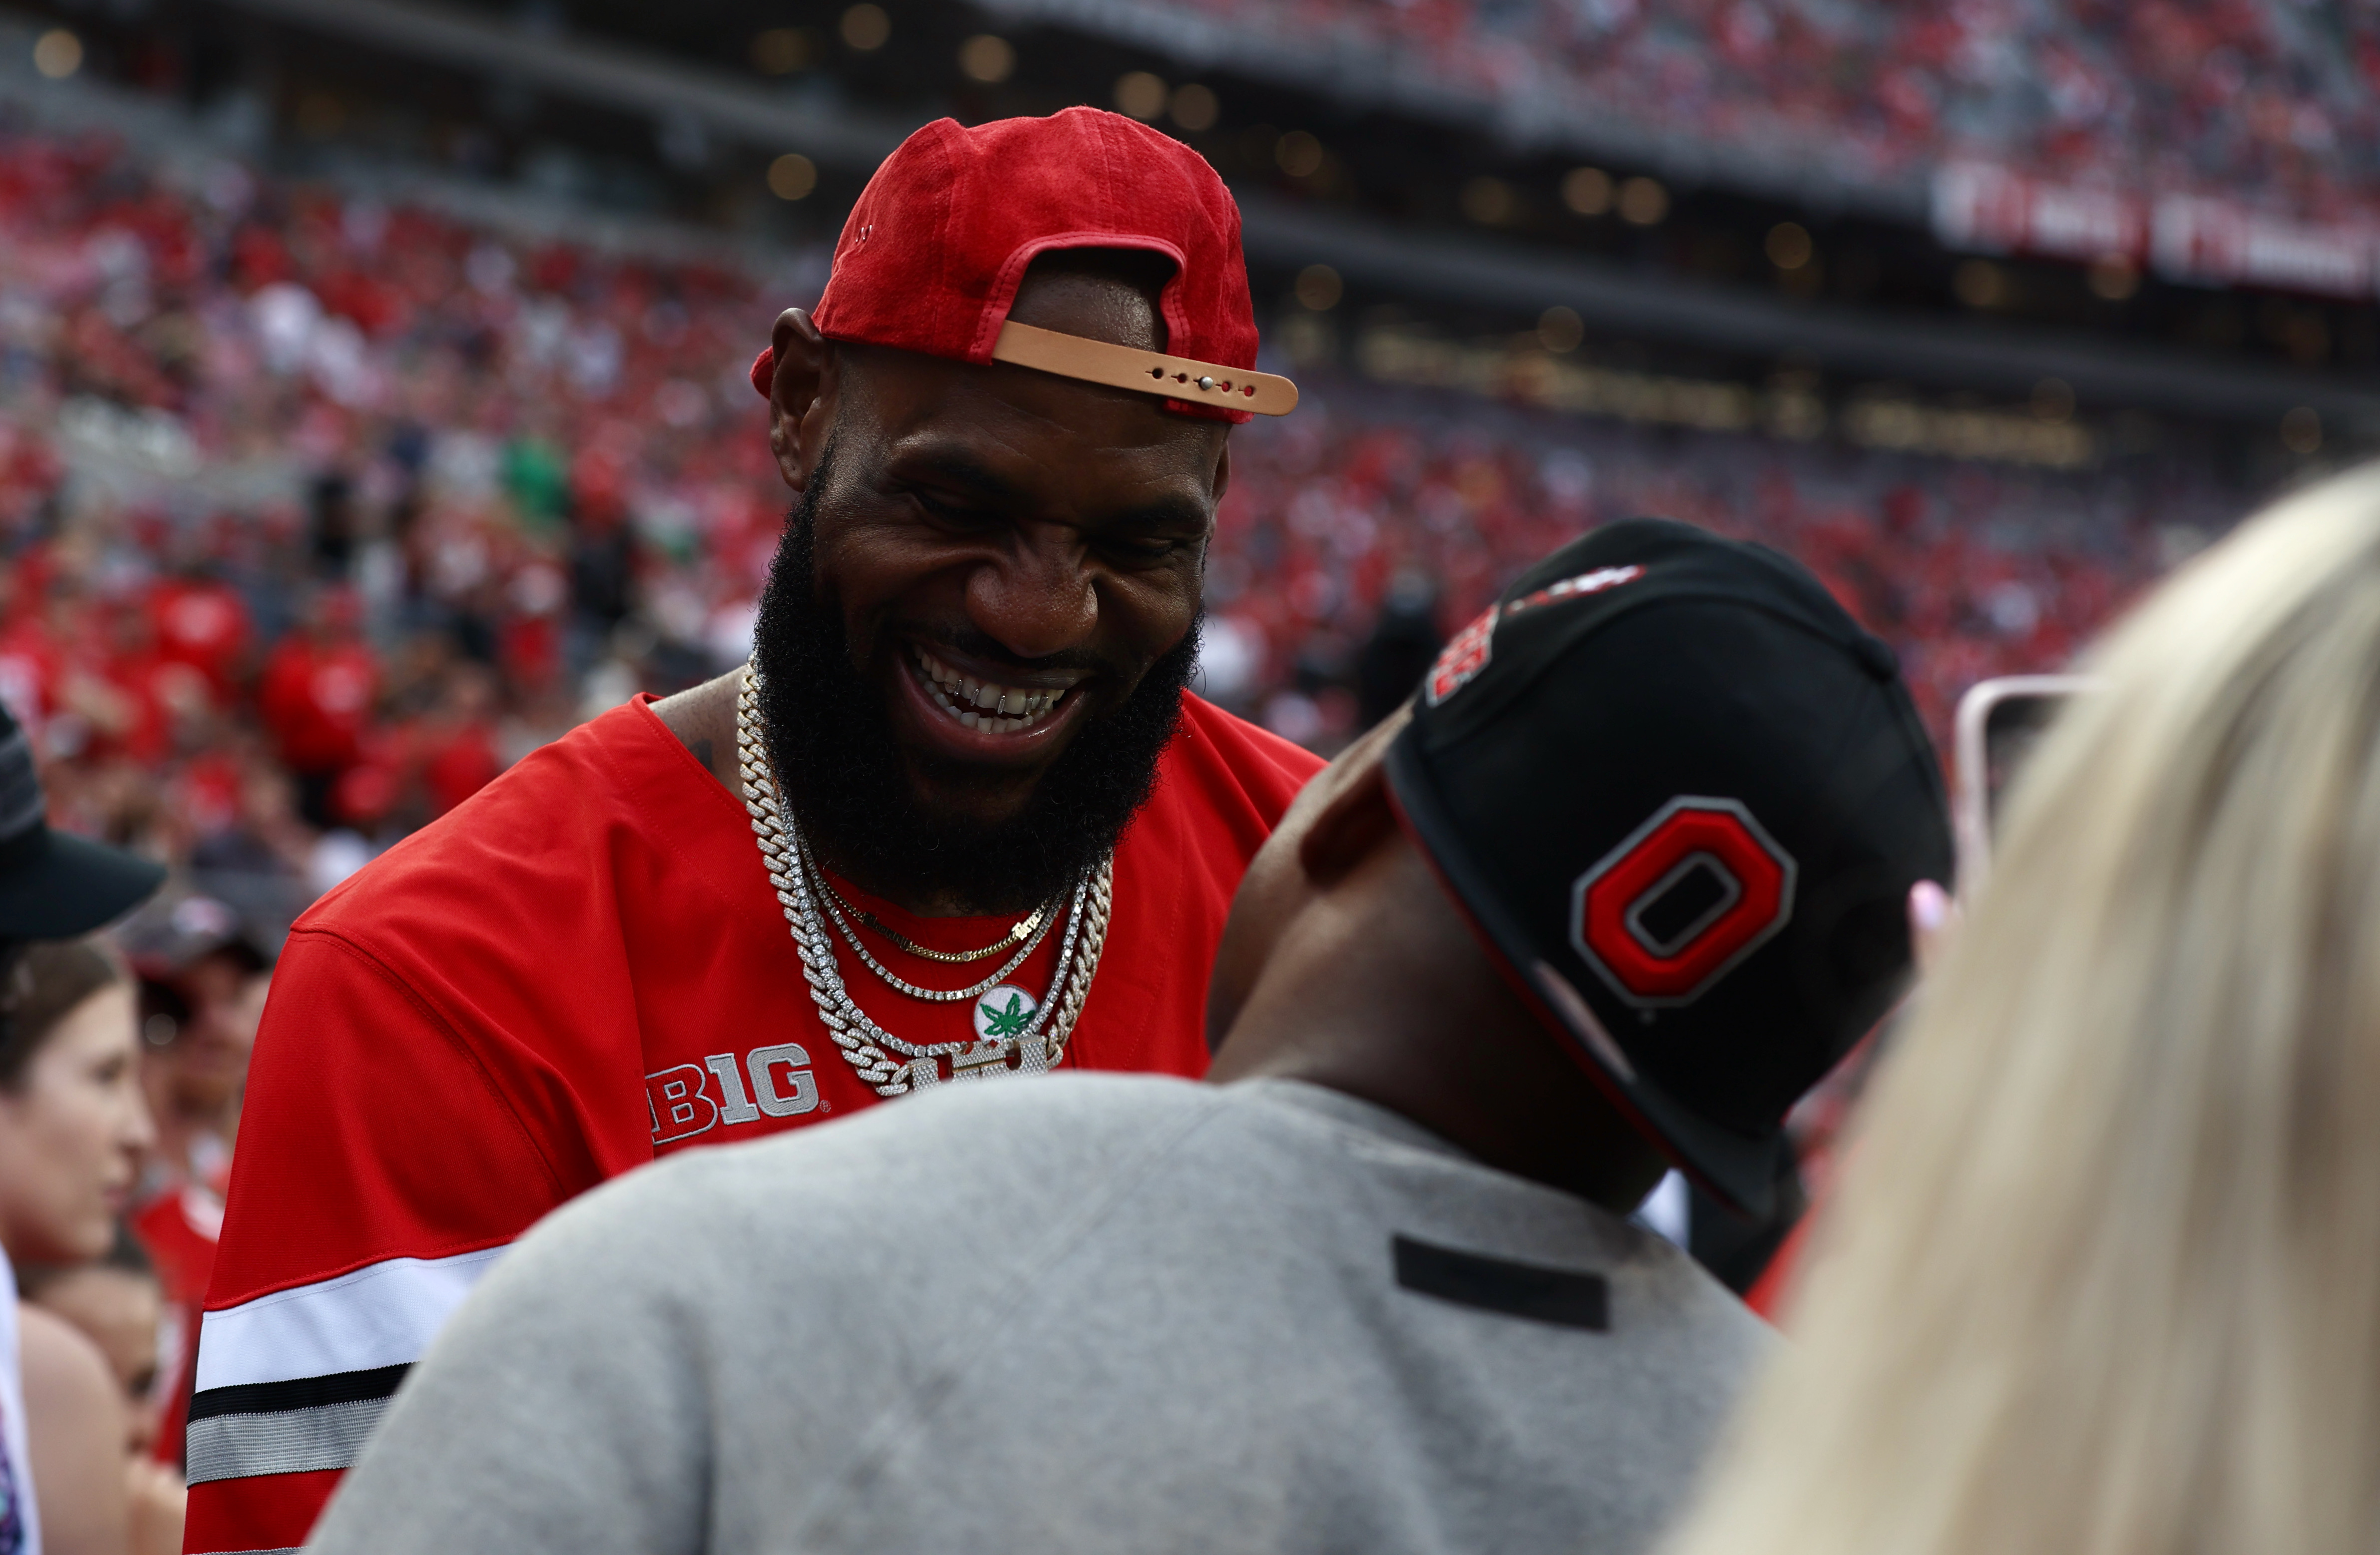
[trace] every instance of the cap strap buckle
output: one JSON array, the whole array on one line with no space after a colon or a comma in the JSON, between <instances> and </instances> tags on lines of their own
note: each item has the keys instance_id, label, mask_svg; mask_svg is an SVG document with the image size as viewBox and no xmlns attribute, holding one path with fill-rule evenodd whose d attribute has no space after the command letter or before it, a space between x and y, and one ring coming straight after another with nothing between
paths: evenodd
<instances>
[{"instance_id":1,"label":"cap strap buckle","mask_svg":"<svg viewBox=\"0 0 2380 1555\"><path fill-rule=\"evenodd\" d=\"M1295 407L1300 395L1294 383L1283 377L1123 346L1011 322L1004 322L992 351L992 359L1118 388L1160 395L1169 398L1271 416L1284 416Z\"/></svg>"}]
</instances>

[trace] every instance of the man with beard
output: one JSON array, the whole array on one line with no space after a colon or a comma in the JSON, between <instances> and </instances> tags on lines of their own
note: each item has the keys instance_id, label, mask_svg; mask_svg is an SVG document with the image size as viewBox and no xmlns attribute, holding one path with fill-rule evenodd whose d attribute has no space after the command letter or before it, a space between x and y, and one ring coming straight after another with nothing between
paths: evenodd
<instances>
[{"instance_id":1,"label":"man with beard","mask_svg":"<svg viewBox=\"0 0 2380 1555\"><path fill-rule=\"evenodd\" d=\"M1949 874L1951 837L1935 757L1888 649L1861 629L1810 573L1774 553L1656 519L1587 534L1534 566L1444 650L1410 701L1305 788L1245 874L1217 957L1208 1017L1220 1042L1207 1085L1158 1075L1062 1075L1035 1086L956 1087L832 1128L666 1162L589 1194L533 1230L430 1349L317 1536L315 1555L692 1555L1361 1551L1367 1555L1645 1555L1685 1495L1768 1330L1684 1252L1625 1219L1671 1164L1742 1213L1769 1209L1794 1101L1876 1024L1906 980L1911 887Z\"/></svg>"},{"instance_id":2,"label":"man with beard","mask_svg":"<svg viewBox=\"0 0 2380 1555\"><path fill-rule=\"evenodd\" d=\"M292 930L260 1034L188 1415L191 1551L271 1550L298 1545L423 1344L510 1242L549 1209L660 1154L802 1126L925 1088L1029 1078L1057 1066L1200 1074L1206 975L1240 875L1317 761L1189 696L1205 545L1229 474L1229 424L1294 404L1293 386L1251 370L1257 340L1232 201L1209 167L1184 146L1120 116L1076 108L1048 119L921 129L880 168L849 218L818 314L783 314L752 379L769 398L771 450L797 500L763 601L752 665L674 698L620 708L540 751L324 899Z\"/></svg>"}]
</instances>

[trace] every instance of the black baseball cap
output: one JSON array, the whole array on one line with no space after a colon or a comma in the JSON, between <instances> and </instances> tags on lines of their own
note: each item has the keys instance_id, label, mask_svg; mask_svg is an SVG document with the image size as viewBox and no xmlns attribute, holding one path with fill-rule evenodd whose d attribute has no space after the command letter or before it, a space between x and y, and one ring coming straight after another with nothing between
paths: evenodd
<instances>
[{"instance_id":1,"label":"black baseball cap","mask_svg":"<svg viewBox=\"0 0 2380 1555\"><path fill-rule=\"evenodd\" d=\"M166 871L157 863L50 828L46 822L46 807L28 737L6 708L0 708L0 941L74 939L122 917L159 887Z\"/></svg>"},{"instance_id":2,"label":"black baseball cap","mask_svg":"<svg viewBox=\"0 0 2380 1555\"><path fill-rule=\"evenodd\" d=\"M1952 879L1951 827L1936 755L1887 646L1860 627L1807 570L1779 553L1663 519L1631 519L1590 532L1530 569L1441 652L1385 759L1398 814L1512 982L1626 1113L1698 1184L1742 1213L1767 1215L1785 1159L1784 1115L1897 1001L1912 966L1904 904L1912 883Z\"/></svg>"}]
</instances>

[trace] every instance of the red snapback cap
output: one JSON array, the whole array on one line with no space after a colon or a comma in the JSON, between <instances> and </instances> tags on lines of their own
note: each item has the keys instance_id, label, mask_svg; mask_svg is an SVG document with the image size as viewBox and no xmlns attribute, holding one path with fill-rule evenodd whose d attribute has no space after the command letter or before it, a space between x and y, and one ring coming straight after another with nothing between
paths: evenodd
<instances>
[{"instance_id":1,"label":"red snapback cap","mask_svg":"<svg viewBox=\"0 0 2380 1555\"><path fill-rule=\"evenodd\" d=\"M1170 409L1237 422L1293 408L1298 392L1287 379L1253 371L1258 342L1241 244L1239 213L1225 185L1201 156L1170 137L1119 114L1075 106L1047 117L1005 119L968 128L947 117L917 129L879 167L852 211L836 247L831 280L813 317L822 335L981 364L1002 361L1162 396ZM1159 298L1170 350L1141 350L1022 325L1006 317L1029 263L1044 251L1110 247L1162 253L1175 267ZM773 355L764 349L750 372L756 390L770 393Z\"/></svg>"}]
</instances>

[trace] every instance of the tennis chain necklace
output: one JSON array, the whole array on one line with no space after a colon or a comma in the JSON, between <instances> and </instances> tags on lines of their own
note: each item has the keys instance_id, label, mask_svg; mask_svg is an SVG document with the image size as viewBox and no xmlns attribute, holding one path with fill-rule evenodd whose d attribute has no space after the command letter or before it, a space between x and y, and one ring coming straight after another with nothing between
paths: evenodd
<instances>
[{"instance_id":1,"label":"tennis chain necklace","mask_svg":"<svg viewBox=\"0 0 2380 1555\"><path fill-rule=\"evenodd\" d=\"M1074 884L1050 988L1036 1008L1023 1010L1024 996L1014 991L1005 1008L978 1005L978 1040L915 1045L892 1035L858 1010L844 983L821 901L827 883L788 808L781 803L761 736L759 670L747 662L740 683L737 708L737 753L744 800L768 875L798 952L805 979L822 1023L859 1077L885 1098L950 1081L1045 1073L1061 1062L1100 959L1111 910L1113 850ZM1025 947L991 979L963 992L922 990L893 977L869 955L832 900L824 908L865 963L896 988L917 998L950 1002L984 993L1027 958L1055 923L1055 914L1043 908Z\"/></svg>"},{"instance_id":2,"label":"tennis chain necklace","mask_svg":"<svg viewBox=\"0 0 2380 1555\"><path fill-rule=\"evenodd\" d=\"M1009 933L991 945L978 950L960 952L944 952L920 944L844 896L823 872L814 869L814 873L831 909L837 908L887 939L905 954L946 964L965 964L999 954L1044 926L1052 909L1047 905L1014 925ZM865 950L854 940L854 948L865 955Z\"/></svg>"},{"instance_id":3,"label":"tennis chain necklace","mask_svg":"<svg viewBox=\"0 0 2380 1555\"><path fill-rule=\"evenodd\" d=\"M1045 910L1035 915L1040 925L1003 966L974 986L958 990L933 990L913 984L892 973L872 955L844 916L844 909L851 907L832 886L797 829L792 833L798 858L808 878L824 890L823 905L828 915L850 948L881 980L910 997L928 1002L953 1002L972 999L994 989L1028 959L1056 919L1054 914Z\"/></svg>"}]
</instances>

